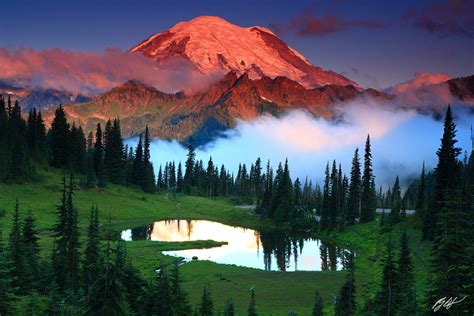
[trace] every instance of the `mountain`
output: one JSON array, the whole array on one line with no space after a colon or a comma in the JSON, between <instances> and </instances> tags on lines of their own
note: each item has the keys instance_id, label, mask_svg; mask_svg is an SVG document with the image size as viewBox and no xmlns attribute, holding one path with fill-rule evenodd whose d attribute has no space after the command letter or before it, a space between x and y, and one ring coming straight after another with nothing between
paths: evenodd
<instances>
[{"instance_id":1,"label":"mountain","mask_svg":"<svg viewBox=\"0 0 474 316\"><path fill-rule=\"evenodd\" d=\"M452 95L461 100L466 101L474 101L474 75L459 78L455 78L447 81L448 86L450 91Z\"/></svg>"},{"instance_id":2,"label":"mountain","mask_svg":"<svg viewBox=\"0 0 474 316\"><path fill-rule=\"evenodd\" d=\"M10 95L13 102L17 100L23 112L27 112L34 108L39 109L43 109L55 108L62 104L82 103L90 101L92 97L85 96L81 94L75 94L71 92L53 89L32 88L28 88L0 81L0 95Z\"/></svg>"},{"instance_id":3,"label":"mountain","mask_svg":"<svg viewBox=\"0 0 474 316\"><path fill-rule=\"evenodd\" d=\"M145 126L148 125L152 136L167 139L183 140L192 135L197 145L204 144L220 136L222 131L235 127L238 119L249 121L263 114L278 116L290 109L303 109L316 116L330 119L334 117L333 105L338 102L342 102L366 95L383 98L389 98L386 94L370 90L360 91L351 85L345 86L332 85L311 89L305 87L299 83L285 77L272 78L265 76L252 80L247 73L240 75L230 71L227 75L204 91L189 96L182 93L170 94L159 91L153 87L137 81L129 81L86 103L68 105L64 107L69 119L83 126L86 131L94 131L98 122L104 123L110 118L120 117L122 132L125 137L136 135L144 130ZM54 113L51 109L44 114L46 122L51 121Z\"/></svg>"},{"instance_id":4,"label":"mountain","mask_svg":"<svg viewBox=\"0 0 474 316\"><path fill-rule=\"evenodd\" d=\"M186 22L180 22L164 32L153 35L131 49L132 52L139 53L156 61L158 65L164 66L174 59L182 59L190 62L200 73L227 73L231 70L239 75L247 73L252 80L265 76L272 78L283 76L299 83L308 89L328 85L350 85L359 88L356 83L335 72L324 70L311 64L299 53L286 44L267 28L256 26L245 28L234 25L219 17L209 16L201 16Z\"/></svg>"}]
</instances>

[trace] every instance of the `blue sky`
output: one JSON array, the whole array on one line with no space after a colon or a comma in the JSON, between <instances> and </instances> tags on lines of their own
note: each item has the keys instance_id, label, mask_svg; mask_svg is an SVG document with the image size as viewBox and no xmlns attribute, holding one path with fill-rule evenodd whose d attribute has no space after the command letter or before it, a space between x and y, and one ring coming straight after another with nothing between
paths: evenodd
<instances>
[{"instance_id":1,"label":"blue sky","mask_svg":"<svg viewBox=\"0 0 474 316\"><path fill-rule=\"evenodd\" d=\"M371 0L355 1L332 0L328 1L270 1L266 0L258 1L241 0L237 1L161 1L141 0L68 1L50 0L40 1L19 0L2 3L2 18L0 22L0 47L31 47L37 49L61 48L77 51L102 51L107 48L127 49L151 35L165 30L180 21L188 20L201 15L218 15L237 25L244 26L261 25L280 29L281 37L291 46L298 50L314 64L343 74L365 86L383 88L411 79L416 71L449 74L453 76L461 76L474 73L473 49L474 19L473 6L468 0L408 1L375 1ZM308 26L303 23L312 19L320 29L310 27L304 35L299 30ZM324 21L337 21L327 26Z\"/></svg>"}]
</instances>

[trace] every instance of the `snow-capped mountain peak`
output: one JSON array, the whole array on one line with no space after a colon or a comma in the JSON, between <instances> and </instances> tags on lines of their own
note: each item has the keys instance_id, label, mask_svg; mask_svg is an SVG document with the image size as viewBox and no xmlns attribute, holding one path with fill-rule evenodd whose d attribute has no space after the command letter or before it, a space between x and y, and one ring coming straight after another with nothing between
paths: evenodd
<instances>
[{"instance_id":1,"label":"snow-capped mountain peak","mask_svg":"<svg viewBox=\"0 0 474 316\"><path fill-rule=\"evenodd\" d=\"M332 84L357 86L357 84L341 75L331 71L326 71L309 63L304 56L288 46L271 31L262 26L241 27L215 16L201 16L186 22L180 22L164 32L153 35L130 50L136 52L153 59L160 63L164 64L171 59L181 58L190 62L202 73L226 72L233 71L239 74L248 73L252 79L268 76L273 78L279 76L284 76L296 81L309 88Z\"/></svg>"}]
</instances>

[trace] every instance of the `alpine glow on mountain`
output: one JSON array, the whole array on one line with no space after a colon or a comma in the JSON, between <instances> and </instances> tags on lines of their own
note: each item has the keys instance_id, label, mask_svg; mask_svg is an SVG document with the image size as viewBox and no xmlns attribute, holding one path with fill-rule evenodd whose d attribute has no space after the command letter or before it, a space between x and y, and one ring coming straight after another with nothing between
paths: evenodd
<instances>
[{"instance_id":1,"label":"alpine glow on mountain","mask_svg":"<svg viewBox=\"0 0 474 316\"><path fill-rule=\"evenodd\" d=\"M230 23L222 18L213 16L201 16L186 22L178 23L166 31L153 35L130 50L136 52L153 59L160 65L165 65L173 59L184 59L190 61L200 72L208 74L218 72L226 73L233 71L239 74L248 73L250 78L255 79L264 76L273 77L284 76L298 82L308 88L313 88L328 85L351 85L358 87L356 83L345 77L332 71L324 70L309 63L307 59L298 52L290 47L269 29L258 26L244 28Z\"/></svg>"}]
</instances>

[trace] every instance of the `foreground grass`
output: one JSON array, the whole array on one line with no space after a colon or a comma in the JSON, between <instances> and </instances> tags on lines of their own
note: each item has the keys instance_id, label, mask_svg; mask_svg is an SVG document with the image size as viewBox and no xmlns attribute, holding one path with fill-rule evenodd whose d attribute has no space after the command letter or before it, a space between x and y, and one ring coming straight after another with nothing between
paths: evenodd
<instances>
[{"instance_id":1,"label":"foreground grass","mask_svg":"<svg viewBox=\"0 0 474 316\"><path fill-rule=\"evenodd\" d=\"M345 272L295 272L281 273L214 263L207 261L193 261L182 266L184 285L189 293L192 304L198 304L204 283L210 285L215 304L216 311L222 311L226 301L232 297L238 314L246 314L249 298L249 288L254 287L256 291L257 309L260 315L287 315L290 310L294 310L300 315L310 315L316 288L323 296L328 314L333 312L331 305L344 280ZM110 215L112 228L116 231L135 227L166 219L201 219L217 221L226 224L256 229L273 227L272 222L262 220L253 214L251 210L238 208L226 199L211 199L165 194L148 194L136 189L112 185L102 189L79 189L75 191L75 204L77 208L82 241L84 241L89 218L89 211L92 206L98 205L102 225L105 226L106 220ZM22 217L31 208L36 218L40 235L41 255L46 257L51 255L52 244L51 229L57 220L56 207L60 200L62 176L60 172L49 170L40 170L42 181L28 185L12 184L0 184L0 215L4 209L5 213L0 220L5 239L10 229L15 200L19 198ZM377 223L355 225L342 233L332 233L324 236L356 251L356 279L358 304L363 304L363 297L372 295L376 288L380 274L379 262L390 234L380 229ZM143 275L149 279L153 278L155 269L162 263L166 264L172 261L172 257L162 255L160 251L213 247L223 245L215 241L167 242L136 241L127 243L128 254L135 266L141 270ZM420 238L412 224L406 226L412 240L412 252L417 254L415 258L418 289L422 289L426 278L427 245L419 243ZM392 239L398 242L399 228L392 232Z\"/></svg>"}]
</instances>

